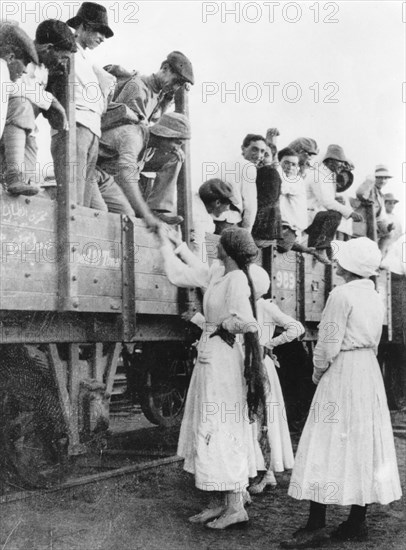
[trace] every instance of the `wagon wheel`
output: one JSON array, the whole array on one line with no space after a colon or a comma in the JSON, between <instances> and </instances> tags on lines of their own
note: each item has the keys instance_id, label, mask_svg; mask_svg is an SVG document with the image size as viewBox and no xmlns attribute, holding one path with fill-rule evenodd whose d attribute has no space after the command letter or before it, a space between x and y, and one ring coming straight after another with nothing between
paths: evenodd
<instances>
[{"instance_id":1,"label":"wagon wheel","mask_svg":"<svg viewBox=\"0 0 406 550\"><path fill-rule=\"evenodd\" d=\"M184 344L158 344L144 345L141 357L142 365L142 373L138 393L142 410L147 419L154 424L166 427L172 427L180 422L186 398L191 375L196 356L195 348Z\"/></svg>"},{"instance_id":2,"label":"wagon wheel","mask_svg":"<svg viewBox=\"0 0 406 550\"><path fill-rule=\"evenodd\" d=\"M66 458L67 440L63 438L57 441L48 441L48 435L38 421L38 415L35 410L26 407L11 389L7 389L0 394L0 439L1 457L0 461L2 485L30 489L48 487L62 480Z\"/></svg>"},{"instance_id":3,"label":"wagon wheel","mask_svg":"<svg viewBox=\"0 0 406 550\"><path fill-rule=\"evenodd\" d=\"M68 439L65 431L59 420L57 396L48 372L44 354L36 350L34 356L30 354L27 346L17 345L1 346L0 376L0 478L3 491L7 487L26 488L30 489L50 486L62 480L67 462L67 447Z\"/></svg>"}]
</instances>

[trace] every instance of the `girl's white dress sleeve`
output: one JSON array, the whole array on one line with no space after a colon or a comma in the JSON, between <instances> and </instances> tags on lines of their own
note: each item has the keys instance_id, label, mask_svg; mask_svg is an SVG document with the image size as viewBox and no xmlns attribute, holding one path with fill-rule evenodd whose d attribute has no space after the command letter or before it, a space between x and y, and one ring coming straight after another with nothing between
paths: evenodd
<instances>
[{"instance_id":1,"label":"girl's white dress sleeve","mask_svg":"<svg viewBox=\"0 0 406 550\"><path fill-rule=\"evenodd\" d=\"M190 250L184 242L174 251L170 243L161 246L161 252L164 264L165 272L170 282L176 286L186 288L193 288L197 287L205 290L208 286L210 278L210 271L208 263L201 262Z\"/></svg>"}]
</instances>

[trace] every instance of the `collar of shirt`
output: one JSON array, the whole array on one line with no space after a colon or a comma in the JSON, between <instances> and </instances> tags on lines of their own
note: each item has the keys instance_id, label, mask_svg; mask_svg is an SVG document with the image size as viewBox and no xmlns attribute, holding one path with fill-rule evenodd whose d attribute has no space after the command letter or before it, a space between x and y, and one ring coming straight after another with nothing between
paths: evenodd
<instances>
[{"instance_id":1,"label":"collar of shirt","mask_svg":"<svg viewBox=\"0 0 406 550\"><path fill-rule=\"evenodd\" d=\"M145 83L154 93L158 93L162 91L162 87L159 84L156 74L151 74L153 75L145 76L141 76L141 78Z\"/></svg>"},{"instance_id":2,"label":"collar of shirt","mask_svg":"<svg viewBox=\"0 0 406 550\"><path fill-rule=\"evenodd\" d=\"M216 217L212 215L211 214L213 221L225 221L229 223L239 223L241 220L241 215L239 211L237 210L228 210L223 212L223 213Z\"/></svg>"},{"instance_id":3,"label":"collar of shirt","mask_svg":"<svg viewBox=\"0 0 406 550\"><path fill-rule=\"evenodd\" d=\"M84 59L87 59L86 52L85 54L85 49L77 42L76 41L77 51Z\"/></svg>"}]
</instances>

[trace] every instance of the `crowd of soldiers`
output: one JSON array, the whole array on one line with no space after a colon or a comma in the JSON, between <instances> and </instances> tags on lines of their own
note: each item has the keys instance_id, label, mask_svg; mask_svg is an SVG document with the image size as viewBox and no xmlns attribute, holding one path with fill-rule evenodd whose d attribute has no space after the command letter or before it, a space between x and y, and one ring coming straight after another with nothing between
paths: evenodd
<instances>
[{"instance_id":1,"label":"crowd of soldiers","mask_svg":"<svg viewBox=\"0 0 406 550\"><path fill-rule=\"evenodd\" d=\"M184 220L176 213L176 186L184 155L182 144L191 137L188 118L170 110L177 89L194 85L193 67L189 59L179 51L170 52L156 73L145 76L117 65L108 65L102 69L89 60L87 53L115 34L109 26L106 7L90 2L83 2L75 16L65 22L49 18L38 25L34 42L17 24L1 23L0 31L1 92L0 157L4 187L12 195L36 195L40 189L35 184L37 163L36 118L41 112L51 124L51 149L57 182L63 182L65 136L69 128L67 115L62 104L60 78L65 72L70 55L74 53L75 77L74 96L76 128L76 200L79 205L126 215L142 217L150 230L157 231L162 222L176 226ZM340 145L330 145L320 163L310 166L310 159L320 152L313 138L298 138L278 152L276 145L278 130L270 128L265 136L249 133L242 142L242 152L231 165L226 163L226 173L207 181L200 187L199 194L219 233L226 227L236 224L251 231L258 246L264 248L276 242L281 253L292 250L313 255L317 260L327 264L331 263L331 241L338 230L346 238L352 234L352 222L362 222L361 215L343 192L353 183L353 166ZM382 187L392 176L386 166L377 165L374 180L367 179L356 192L360 202L372 204L378 223L380 246L384 254L401 231L401 225L392 212L397 200L392 194L383 195ZM144 176L153 173L153 180Z\"/></svg>"},{"instance_id":2,"label":"crowd of soldiers","mask_svg":"<svg viewBox=\"0 0 406 550\"><path fill-rule=\"evenodd\" d=\"M78 204L101 210L142 217L150 230L157 230L161 222L175 226L184 220L174 213L177 178L185 156L180 146L190 138L190 123L184 115L173 112L165 112L173 102L175 92L181 87L194 83L192 64L182 52L174 51L168 55L157 72L146 77L135 71L130 72L117 65L110 65L102 69L88 60L87 53L115 34L109 26L106 8L98 4L84 1L75 16L65 23L54 19L45 20L36 28L35 42L16 24L2 23L0 29L1 85L1 123L0 130L3 174L5 187L12 195L36 195L40 189L33 183L37 161L36 118L40 112L47 118L51 126L51 149L57 182L63 182L65 135L69 128L67 115L61 103L61 78L67 70L70 55L74 53L75 78L74 95L76 127L76 200ZM155 173L154 184L142 193L141 172Z\"/></svg>"},{"instance_id":3,"label":"crowd of soldiers","mask_svg":"<svg viewBox=\"0 0 406 550\"><path fill-rule=\"evenodd\" d=\"M215 225L215 233L220 234L224 228L236 224L251 231L258 247L265 248L276 242L279 252L295 251L310 254L322 263L330 264L332 252L331 241L338 235L340 239L347 240L353 236L353 222L364 222L363 216L359 212L361 206L372 205L378 231L379 246L384 256L402 232L402 224L392 212L398 201L392 193L383 194L382 189L392 176L385 165L377 165L375 171L375 179L369 177L356 189L356 198L349 198L346 192L353 183L353 162L346 157L342 146L330 144L320 163L311 161L320 153L317 143L313 138L303 137L297 138L284 148L277 150L276 141L279 131L271 127L266 133L266 137L249 133L242 142L242 155L232 163L225 163L223 172L225 176L208 180L199 188L199 194Z\"/></svg>"}]
</instances>

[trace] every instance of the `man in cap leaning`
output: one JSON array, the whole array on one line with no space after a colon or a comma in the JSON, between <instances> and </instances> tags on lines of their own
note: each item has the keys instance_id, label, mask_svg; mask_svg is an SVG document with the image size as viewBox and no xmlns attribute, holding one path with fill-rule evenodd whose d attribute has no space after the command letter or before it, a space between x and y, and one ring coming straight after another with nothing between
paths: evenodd
<instances>
[{"instance_id":1,"label":"man in cap leaning","mask_svg":"<svg viewBox=\"0 0 406 550\"><path fill-rule=\"evenodd\" d=\"M146 203L139 188L140 174L148 160L152 160L157 151L163 155L177 154L186 139L190 139L190 125L188 120L182 113L165 113L154 126L149 127L143 124L125 124L119 127L120 132L115 132L116 128L104 131L100 142L99 167L114 177L124 193L137 216L142 217L151 230L157 230L160 224L158 218L167 223L177 223L183 219L173 215L173 209L170 214L166 214L165 208L173 204L178 173L173 171L173 164L169 163L158 173L154 186L158 185L158 190L154 193L152 205L148 196ZM165 169L168 177L163 173L163 179L172 184L162 186L157 180ZM156 201L163 206L164 212L155 209Z\"/></svg>"},{"instance_id":2,"label":"man in cap leaning","mask_svg":"<svg viewBox=\"0 0 406 550\"><path fill-rule=\"evenodd\" d=\"M12 83L18 80L25 71L26 66L31 62L38 63L38 56L33 42L26 33L15 24L9 23L0 23L0 87L1 92L0 111L0 138L2 137L6 120L10 92L13 88Z\"/></svg>"},{"instance_id":3,"label":"man in cap leaning","mask_svg":"<svg viewBox=\"0 0 406 550\"><path fill-rule=\"evenodd\" d=\"M118 78L118 82L112 102L103 118L103 141L117 141L114 134L120 134L122 126L114 121L117 104L123 104L130 109L134 116L132 123L139 122L149 126L154 124L166 111L173 100L174 94L180 87L194 84L194 78L192 65L190 61L182 52L172 51L162 63L159 71L149 76L145 76L135 73L128 78L119 78L123 73L121 68L116 66L109 66L105 68ZM173 215L175 207L175 192L177 180L184 158L183 150L179 149L170 153L158 149L150 160L145 163L144 172L155 173L154 183L147 193L149 206L162 220L168 223L174 223L182 221L180 217Z\"/></svg>"},{"instance_id":4,"label":"man in cap leaning","mask_svg":"<svg viewBox=\"0 0 406 550\"><path fill-rule=\"evenodd\" d=\"M120 77L122 73L121 68L114 65L105 66L106 70L117 77L117 85L113 97L113 102L126 105L138 116L140 121L146 124L153 124L164 114L172 101L175 93L179 88L188 84L194 85L193 67L189 59L181 52L173 50L162 63L160 68L157 72L147 76L135 72L129 77ZM107 113L104 118L108 117Z\"/></svg>"},{"instance_id":5,"label":"man in cap leaning","mask_svg":"<svg viewBox=\"0 0 406 550\"><path fill-rule=\"evenodd\" d=\"M307 190L309 225L305 231L309 234L308 246L316 249L314 256L323 263L330 264L327 252L331 250L331 243L342 218L351 218L355 221L362 221L362 216L353 210L351 206L340 202L336 200L337 184L337 175L348 166L348 161L341 146L337 145L329 145L326 153L320 165L309 171L305 181Z\"/></svg>"},{"instance_id":6,"label":"man in cap leaning","mask_svg":"<svg viewBox=\"0 0 406 550\"><path fill-rule=\"evenodd\" d=\"M26 72L21 78L10 95L6 124L2 142L6 166L6 179L8 192L14 194L34 195L38 193L38 188L30 184L33 179L39 179L37 168L37 151L36 136L38 132L35 119L40 112L51 121L54 129L68 130L68 124L64 108L52 94L46 91L49 74L59 73L61 65L69 58L70 53L76 51L76 44L72 33L66 24L58 20L51 19L42 22L36 29L35 46L39 60L38 64L31 62L27 67Z\"/></svg>"},{"instance_id":7,"label":"man in cap leaning","mask_svg":"<svg viewBox=\"0 0 406 550\"><path fill-rule=\"evenodd\" d=\"M106 109L109 98L114 88L115 78L92 62L87 56L86 50L93 50L114 34L108 24L107 10L104 6L90 2L84 2L74 17L68 20L67 24L75 30L75 37L77 48L75 56L75 76L74 97L76 112L76 176L77 204L96 207L92 203L96 202L97 208L107 210L97 185L95 168L98 154L99 140L101 136L101 116ZM56 160L61 158L64 145L64 134L60 131L52 136L52 153L55 160L55 174L58 182L62 177L64 167ZM58 81L52 82L52 86L58 86ZM55 87L51 89L58 96ZM87 90L92 90L91 95Z\"/></svg>"}]
</instances>

